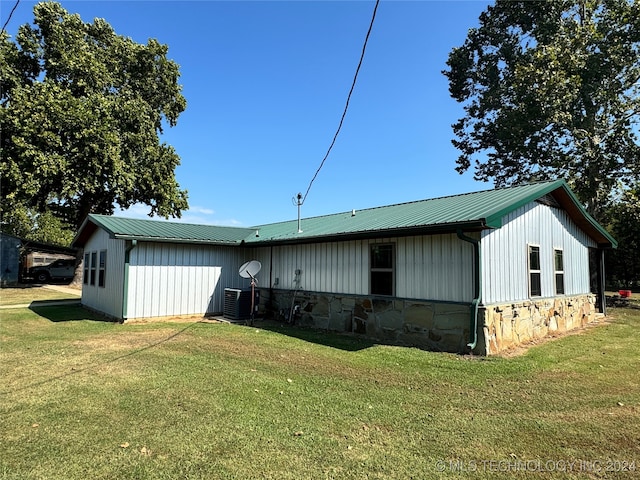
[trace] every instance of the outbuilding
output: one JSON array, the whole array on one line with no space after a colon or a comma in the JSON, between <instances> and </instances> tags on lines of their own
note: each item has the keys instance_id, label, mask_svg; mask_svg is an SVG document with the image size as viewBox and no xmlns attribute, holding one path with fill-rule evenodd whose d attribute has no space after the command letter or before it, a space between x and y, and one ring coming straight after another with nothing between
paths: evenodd
<instances>
[{"instance_id":1,"label":"outbuilding","mask_svg":"<svg viewBox=\"0 0 640 480\"><path fill-rule=\"evenodd\" d=\"M238 267L251 259L263 264L258 277L262 311L286 321L317 328L361 334L385 342L414 345L437 350L491 354L532 339L582 326L604 311L603 249L616 247L616 241L586 212L564 181L558 180L464 194L245 228L223 227L90 215L79 230L73 245L84 248L85 269L82 304L119 320L223 313L226 288L245 289L249 281L238 275Z\"/></svg>"},{"instance_id":2,"label":"outbuilding","mask_svg":"<svg viewBox=\"0 0 640 480\"><path fill-rule=\"evenodd\" d=\"M17 283L19 279L20 255L20 249L23 243L21 239L12 235L0 232L0 285L4 286Z\"/></svg>"}]
</instances>

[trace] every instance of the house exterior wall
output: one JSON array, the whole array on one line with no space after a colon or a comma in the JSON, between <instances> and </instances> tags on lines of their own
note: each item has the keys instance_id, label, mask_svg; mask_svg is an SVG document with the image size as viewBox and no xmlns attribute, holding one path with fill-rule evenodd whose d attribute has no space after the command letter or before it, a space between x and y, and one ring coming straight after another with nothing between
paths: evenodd
<instances>
[{"instance_id":1,"label":"house exterior wall","mask_svg":"<svg viewBox=\"0 0 640 480\"><path fill-rule=\"evenodd\" d=\"M370 295L370 247L374 244L395 244L395 298L415 299L470 303L473 297L473 250L470 244L461 240L454 234L448 234L333 242L256 248L253 253L262 264L262 270L259 275L260 286L281 289L366 296Z\"/></svg>"},{"instance_id":2,"label":"house exterior wall","mask_svg":"<svg viewBox=\"0 0 640 480\"><path fill-rule=\"evenodd\" d=\"M563 210L535 202L531 202L503 218L503 226L499 229L483 231L481 240L482 256L482 304L487 305L498 304L506 302L524 301L529 299L528 245L538 245L540 249L542 298L556 297L554 282L554 248L563 250L565 295L590 294L589 275L589 248L598 246L570 218L568 214Z\"/></svg>"},{"instance_id":3,"label":"house exterior wall","mask_svg":"<svg viewBox=\"0 0 640 480\"><path fill-rule=\"evenodd\" d=\"M246 260L244 250L236 248L201 245L140 242L130 253L130 262L125 319L186 315L194 315L222 313L224 305L224 288L244 288L246 282L238 275L238 269Z\"/></svg>"},{"instance_id":4,"label":"house exterior wall","mask_svg":"<svg viewBox=\"0 0 640 480\"><path fill-rule=\"evenodd\" d=\"M100 312L110 317L118 319L122 317L123 298L125 241L112 239L104 230L98 228L84 247L84 254L95 252L97 259L101 251L106 251L105 287L101 287L96 279L92 284L90 276L83 275L82 296L82 304L89 308ZM83 265L89 268L90 265Z\"/></svg>"}]
</instances>

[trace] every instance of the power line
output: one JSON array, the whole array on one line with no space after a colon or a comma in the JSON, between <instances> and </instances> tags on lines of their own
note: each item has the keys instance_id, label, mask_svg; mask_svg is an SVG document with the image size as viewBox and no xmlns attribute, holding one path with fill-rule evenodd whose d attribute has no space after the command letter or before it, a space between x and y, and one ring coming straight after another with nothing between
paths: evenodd
<instances>
[{"instance_id":1,"label":"power line","mask_svg":"<svg viewBox=\"0 0 640 480\"><path fill-rule=\"evenodd\" d=\"M375 19L377 10L380 0L376 0L376 2L370 24L364 42L361 55L346 102L345 107L336 132L330 145L321 163L310 182L302 201L298 204L302 205L306 199L312 185L323 166L331 151L335 143L344 121L349 105L350 99L356 84L357 77L363 61L368 41Z\"/></svg>"},{"instance_id":2,"label":"power line","mask_svg":"<svg viewBox=\"0 0 640 480\"><path fill-rule=\"evenodd\" d=\"M7 26L14 12L18 6L21 0L17 0L9 15L0 32L0 33L4 33Z\"/></svg>"}]
</instances>

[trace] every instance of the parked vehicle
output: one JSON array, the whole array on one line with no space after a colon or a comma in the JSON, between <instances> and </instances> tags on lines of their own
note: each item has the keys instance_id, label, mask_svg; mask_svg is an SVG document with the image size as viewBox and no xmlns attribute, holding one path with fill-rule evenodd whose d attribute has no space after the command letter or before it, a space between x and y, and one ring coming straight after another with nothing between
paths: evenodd
<instances>
[{"instance_id":1,"label":"parked vehicle","mask_svg":"<svg viewBox=\"0 0 640 480\"><path fill-rule=\"evenodd\" d=\"M44 283L53 280L62 280L71 279L74 277L75 267L75 259L59 259L50 264L29 268L28 277L39 283Z\"/></svg>"}]
</instances>

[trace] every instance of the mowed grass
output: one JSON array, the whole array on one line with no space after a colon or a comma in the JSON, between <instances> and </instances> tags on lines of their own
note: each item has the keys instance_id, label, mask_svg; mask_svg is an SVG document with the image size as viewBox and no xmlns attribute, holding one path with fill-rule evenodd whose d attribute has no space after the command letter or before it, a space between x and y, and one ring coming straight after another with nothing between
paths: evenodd
<instances>
[{"instance_id":1,"label":"mowed grass","mask_svg":"<svg viewBox=\"0 0 640 480\"><path fill-rule=\"evenodd\" d=\"M34 301L57 300L67 299L72 300L77 300L81 294L80 289L75 293L60 292L43 286L26 285L19 287L0 288L0 306L5 306L25 304L29 304Z\"/></svg>"},{"instance_id":2,"label":"mowed grass","mask_svg":"<svg viewBox=\"0 0 640 480\"><path fill-rule=\"evenodd\" d=\"M119 324L100 321L77 306L0 310L0 363L3 372L0 394L0 479L215 479L220 478L337 479L524 478L640 478L640 310L614 309L607 323L533 347L520 356L475 358L376 344L354 337L262 324L252 327L202 322Z\"/></svg>"}]
</instances>

